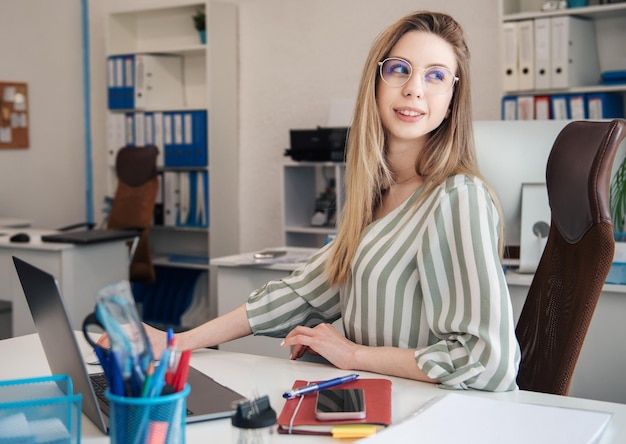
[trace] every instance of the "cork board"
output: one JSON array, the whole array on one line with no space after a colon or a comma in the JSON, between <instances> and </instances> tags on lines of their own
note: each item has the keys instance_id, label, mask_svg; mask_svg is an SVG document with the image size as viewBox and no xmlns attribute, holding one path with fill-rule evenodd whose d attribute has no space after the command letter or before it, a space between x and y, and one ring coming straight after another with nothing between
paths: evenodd
<instances>
[{"instance_id":1,"label":"cork board","mask_svg":"<svg viewBox=\"0 0 626 444\"><path fill-rule=\"evenodd\" d=\"M0 81L0 149L7 148L29 148L29 135L28 126L29 122L28 111L28 99L27 84L18 82L4 82Z\"/></svg>"}]
</instances>

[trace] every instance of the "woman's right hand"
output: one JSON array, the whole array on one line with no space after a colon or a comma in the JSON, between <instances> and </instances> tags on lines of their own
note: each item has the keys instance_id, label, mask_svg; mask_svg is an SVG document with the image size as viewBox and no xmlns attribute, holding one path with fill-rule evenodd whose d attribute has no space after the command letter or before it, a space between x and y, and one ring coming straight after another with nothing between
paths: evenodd
<instances>
[{"instance_id":1,"label":"woman's right hand","mask_svg":"<svg viewBox=\"0 0 626 444\"><path fill-rule=\"evenodd\" d=\"M157 329L145 323L142 323L143 326L151 346L153 357L155 359L160 359L160 357L167 345L167 336L166 332ZM96 343L103 348L108 349L110 346L108 335L104 332L99 338Z\"/></svg>"}]
</instances>

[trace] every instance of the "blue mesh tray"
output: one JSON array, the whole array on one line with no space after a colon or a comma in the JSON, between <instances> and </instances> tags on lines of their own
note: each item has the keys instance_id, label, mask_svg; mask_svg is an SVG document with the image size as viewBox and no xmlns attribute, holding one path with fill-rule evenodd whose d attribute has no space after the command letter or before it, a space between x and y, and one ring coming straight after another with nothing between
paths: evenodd
<instances>
[{"instance_id":1,"label":"blue mesh tray","mask_svg":"<svg viewBox=\"0 0 626 444\"><path fill-rule=\"evenodd\" d=\"M73 388L71 378L66 375L53 375L55 376L4 381L0 381L0 444L12 444L16 443L25 444L35 443L58 444L71 444L80 443L81 425L81 408L82 394L73 394Z\"/></svg>"}]
</instances>

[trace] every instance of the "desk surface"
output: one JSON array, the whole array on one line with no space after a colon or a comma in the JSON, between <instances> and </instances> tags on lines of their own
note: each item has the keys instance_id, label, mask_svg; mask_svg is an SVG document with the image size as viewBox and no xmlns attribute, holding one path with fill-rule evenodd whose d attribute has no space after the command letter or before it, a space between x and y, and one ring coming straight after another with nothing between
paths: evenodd
<instances>
[{"instance_id":1,"label":"desk surface","mask_svg":"<svg viewBox=\"0 0 626 444\"><path fill-rule=\"evenodd\" d=\"M311 380L332 378L347 373L334 367L318 364L206 349L194 352L191 364L221 383L246 396L269 394L272 407L279 413L284 403L281 395L297 379ZM613 413L613 418L601 441L602 444L626 442L626 405L521 391L501 393L488 393L473 391L463 391L464 395L529 403L608 411ZM3 363L0 367L0 380L50 375L38 335L34 334L0 341L0 355ZM432 398L447 393L434 385L398 378L391 378L393 385L392 421L396 423L406 418ZM231 428L229 419L223 419L188 425L186 439L191 444L207 442L207 436L211 436L212 442L231 442ZM82 442L90 444L99 443L109 443L109 438L103 434L83 415L82 428L83 433ZM320 443L338 443L330 437L297 436L297 444ZM278 435L274 442L295 442L296 438L285 435ZM367 372L359 372L362 377L381 377ZM81 346L88 350L81 335L77 335ZM90 371L100 371L98 366L89 366Z\"/></svg>"}]
</instances>

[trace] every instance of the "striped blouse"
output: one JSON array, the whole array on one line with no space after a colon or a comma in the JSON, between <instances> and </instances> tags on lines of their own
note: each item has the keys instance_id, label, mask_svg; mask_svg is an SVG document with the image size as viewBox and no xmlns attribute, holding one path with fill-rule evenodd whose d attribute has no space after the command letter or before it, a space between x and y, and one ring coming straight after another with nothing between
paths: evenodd
<instances>
[{"instance_id":1,"label":"striped blouse","mask_svg":"<svg viewBox=\"0 0 626 444\"><path fill-rule=\"evenodd\" d=\"M444 387L462 389L471 388L490 391L515 390L520 353L515 334L511 303L497 248L499 216L487 190L479 179L461 174L449 178L416 207L412 205L422 192L422 186L400 206L367 227L354 257L349 278L339 287L329 286L324 268L332 243L321 249L304 265L282 280L270 282L251 294L246 305L249 322L254 335L283 337L297 325L314 326L321 322L333 322L341 317L346 337L356 343L371 346L390 346L415 349L416 364L428 377L440 380Z\"/></svg>"}]
</instances>

